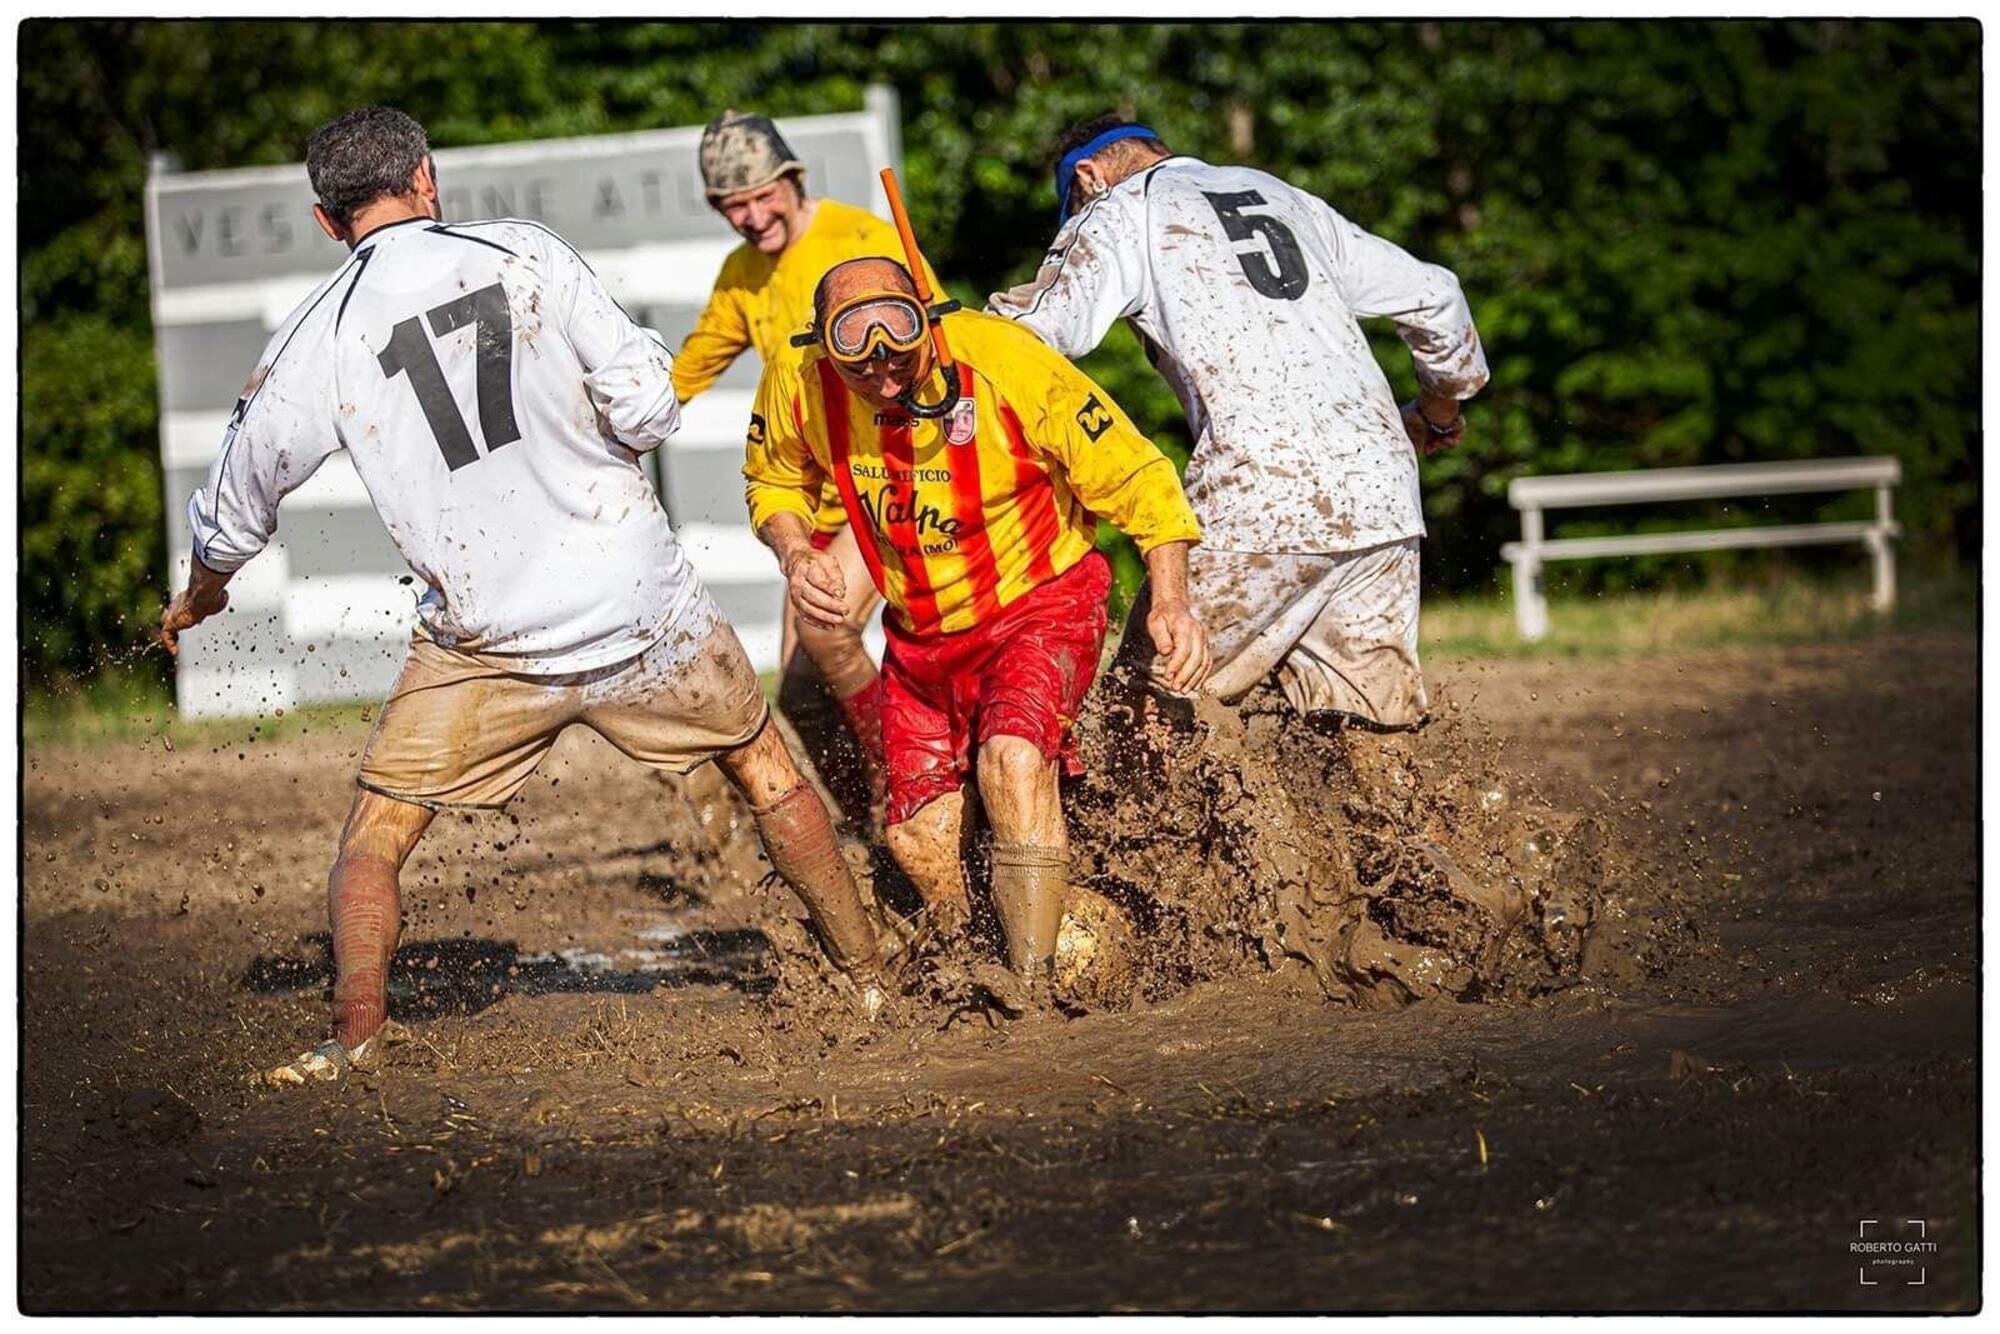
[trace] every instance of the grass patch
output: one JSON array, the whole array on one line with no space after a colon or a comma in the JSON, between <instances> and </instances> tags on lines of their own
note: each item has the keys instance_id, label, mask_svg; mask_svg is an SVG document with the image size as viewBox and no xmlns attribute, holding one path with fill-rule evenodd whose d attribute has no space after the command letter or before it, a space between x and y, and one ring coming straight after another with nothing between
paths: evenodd
<instances>
[{"instance_id":1,"label":"grass patch","mask_svg":"<svg viewBox=\"0 0 2000 1334\"><path fill-rule=\"evenodd\" d=\"M1869 610L1866 579L1816 579L1791 574L1749 586L1595 595L1557 590L1551 596L1549 635L1529 645L1515 631L1510 594L1426 598L1422 621L1422 652L1428 658L1637 656L1711 648L1851 639L1889 631L1930 630L1972 633L1977 623L1977 588L1970 575L1954 572L1904 577L1896 610L1884 617ZM69 686L27 690L23 703L22 742L32 747L84 745L170 734L178 745L242 744L333 729L365 732L381 702L373 699L279 710L241 719L183 720L175 709L170 685L156 674L113 666ZM760 674L767 698L776 698L777 672Z\"/></svg>"},{"instance_id":2,"label":"grass patch","mask_svg":"<svg viewBox=\"0 0 2000 1334\"><path fill-rule=\"evenodd\" d=\"M86 745L168 735L179 745L241 744L345 727L364 732L381 702L373 700L272 710L264 714L240 718L184 719L176 710L170 685L155 675L111 667L70 686L28 689L22 703L22 744L32 747Z\"/></svg>"},{"instance_id":3,"label":"grass patch","mask_svg":"<svg viewBox=\"0 0 2000 1334\"><path fill-rule=\"evenodd\" d=\"M1950 630L1970 633L1976 626L1977 590L1971 578L1957 572L1903 578L1895 611L1879 615L1868 606L1870 588L1866 579L1781 577L1753 585L1597 595L1551 591L1548 635L1533 644L1518 637L1511 593L1425 599L1421 628L1422 652L1428 657L1510 657L1633 656L1711 648L1852 639L1889 631Z\"/></svg>"}]
</instances>

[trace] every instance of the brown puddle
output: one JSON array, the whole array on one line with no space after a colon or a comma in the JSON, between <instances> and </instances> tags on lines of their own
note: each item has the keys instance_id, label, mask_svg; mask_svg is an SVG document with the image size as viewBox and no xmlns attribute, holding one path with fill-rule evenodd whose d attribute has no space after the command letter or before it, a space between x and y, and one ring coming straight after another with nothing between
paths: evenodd
<instances>
[{"instance_id":1,"label":"brown puddle","mask_svg":"<svg viewBox=\"0 0 2000 1334\"><path fill-rule=\"evenodd\" d=\"M760 929L688 931L668 923L658 923L637 932L633 943L612 946L608 952L580 947L525 953L513 942L464 937L405 942L391 959L388 987L392 1017L405 1021L432 1019L445 1014L476 1014L509 995L538 996L562 992L632 994L652 992L656 987L721 986L750 995L766 995L775 984L769 970L770 941ZM303 936L298 954L258 955L243 973L242 986L257 994L289 993L330 1000L334 974L330 933Z\"/></svg>"}]
</instances>

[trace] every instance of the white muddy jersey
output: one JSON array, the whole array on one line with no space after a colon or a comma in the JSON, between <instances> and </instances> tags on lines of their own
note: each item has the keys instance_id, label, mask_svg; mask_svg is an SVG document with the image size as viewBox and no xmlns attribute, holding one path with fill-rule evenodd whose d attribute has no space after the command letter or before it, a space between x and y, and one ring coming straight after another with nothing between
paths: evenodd
<instances>
[{"instance_id":1,"label":"white muddy jersey","mask_svg":"<svg viewBox=\"0 0 2000 1334\"><path fill-rule=\"evenodd\" d=\"M1424 533L1415 454L1389 386L1358 323L1360 317L1389 316L1412 352L1420 382L1439 395L1468 398L1486 382L1488 368L1456 277L1359 228L1318 199L1262 171L1176 156L1134 175L1084 207L1059 232L1034 281L990 298L989 310L1019 320L1068 357L1088 354L1121 316L1131 320L1186 411L1196 445L1184 481L1209 547L1240 552L1330 553L1362 549Z\"/></svg>"},{"instance_id":2,"label":"white muddy jersey","mask_svg":"<svg viewBox=\"0 0 2000 1334\"><path fill-rule=\"evenodd\" d=\"M446 224L420 217L369 232L340 269L291 314L273 337L236 406L220 453L188 508L197 557L217 571L232 571L261 551L278 527L278 504L337 450L346 449L398 551L429 588L417 608L424 632L440 643L528 675L578 672L634 658L674 629L712 614L712 604L682 552L637 455L662 443L680 424L668 350L623 312L581 258L558 235L532 222L512 220Z\"/></svg>"}]
</instances>

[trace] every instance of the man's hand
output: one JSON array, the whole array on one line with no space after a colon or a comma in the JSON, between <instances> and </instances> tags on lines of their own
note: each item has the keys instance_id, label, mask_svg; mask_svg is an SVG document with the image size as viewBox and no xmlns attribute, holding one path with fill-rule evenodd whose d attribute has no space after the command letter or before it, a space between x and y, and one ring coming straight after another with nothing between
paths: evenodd
<instances>
[{"instance_id":1,"label":"man's hand","mask_svg":"<svg viewBox=\"0 0 2000 1334\"><path fill-rule=\"evenodd\" d=\"M796 610L802 618L823 628L836 628L845 622L846 614L846 593L845 578L838 561L826 552L814 550L809 545L789 554L789 559L781 561L781 569L787 579L789 595Z\"/></svg>"},{"instance_id":2,"label":"man's hand","mask_svg":"<svg viewBox=\"0 0 2000 1334\"><path fill-rule=\"evenodd\" d=\"M1205 628L1193 614L1187 591L1187 557L1189 542L1166 542L1144 553L1148 572L1150 605L1145 625L1159 655L1166 660L1162 674L1168 686L1179 693L1190 693L1206 680L1213 666Z\"/></svg>"},{"instance_id":3,"label":"man's hand","mask_svg":"<svg viewBox=\"0 0 2000 1334\"><path fill-rule=\"evenodd\" d=\"M1466 427L1460 403L1456 399L1437 397L1427 393L1402 405L1401 411L1403 422L1413 444L1420 454L1430 455L1445 449L1455 448L1463 439Z\"/></svg>"},{"instance_id":4,"label":"man's hand","mask_svg":"<svg viewBox=\"0 0 2000 1334\"><path fill-rule=\"evenodd\" d=\"M1145 623L1159 655L1165 659L1164 680L1178 693L1191 693L1209 676L1212 664L1206 631L1184 598L1169 602L1155 596Z\"/></svg>"},{"instance_id":5,"label":"man's hand","mask_svg":"<svg viewBox=\"0 0 2000 1334\"><path fill-rule=\"evenodd\" d=\"M837 559L812 547L812 526L802 517L793 513L778 513L766 521L758 531L758 537L772 549L788 586L788 595L799 616L821 628L837 628L846 618L846 581Z\"/></svg>"},{"instance_id":6,"label":"man's hand","mask_svg":"<svg viewBox=\"0 0 2000 1334\"><path fill-rule=\"evenodd\" d=\"M189 586L175 595L163 611L158 638L170 654L177 656L179 634L223 610L228 604L226 585L230 576L212 570L193 557Z\"/></svg>"}]
</instances>

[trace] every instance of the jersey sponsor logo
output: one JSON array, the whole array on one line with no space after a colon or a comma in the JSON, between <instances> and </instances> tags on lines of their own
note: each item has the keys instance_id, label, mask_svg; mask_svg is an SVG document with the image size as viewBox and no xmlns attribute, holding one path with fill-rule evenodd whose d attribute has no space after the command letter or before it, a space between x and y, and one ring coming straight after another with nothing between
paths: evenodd
<instances>
[{"instance_id":1,"label":"jersey sponsor logo","mask_svg":"<svg viewBox=\"0 0 2000 1334\"><path fill-rule=\"evenodd\" d=\"M748 433L748 441L751 445L760 446L766 444L768 431L766 419L760 414L753 412L750 417Z\"/></svg>"},{"instance_id":2,"label":"jersey sponsor logo","mask_svg":"<svg viewBox=\"0 0 2000 1334\"><path fill-rule=\"evenodd\" d=\"M872 527L886 536L893 533L895 525L909 524L917 541L918 550L902 553L908 555L934 555L954 550L962 528L962 521L927 501L920 502L913 488L906 493L892 481L876 492L860 491L858 500Z\"/></svg>"},{"instance_id":3,"label":"jersey sponsor logo","mask_svg":"<svg viewBox=\"0 0 2000 1334\"><path fill-rule=\"evenodd\" d=\"M976 401L970 398L961 398L945 419L944 431L948 443L954 446L962 446L973 441L977 430Z\"/></svg>"},{"instance_id":4,"label":"jersey sponsor logo","mask_svg":"<svg viewBox=\"0 0 2000 1334\"><path fill-rule=\"evenodd\" d=\"M1094 444L1113 424L1113 419L1096 395L1092 394L1076 414L1075 419Z\"/></svg>"},{"instance_id":5,"label":"jersey sponsor logo","mask_svg":"<svg viewBox=\"0 0 2000 1334\"><path fill-rule=\"evenodd\" d=\"M914 427L916 418L906 414L891 412L877 412L873 418L873 423L878 426L899 427Z\"/></svg>"}]
</instances>

